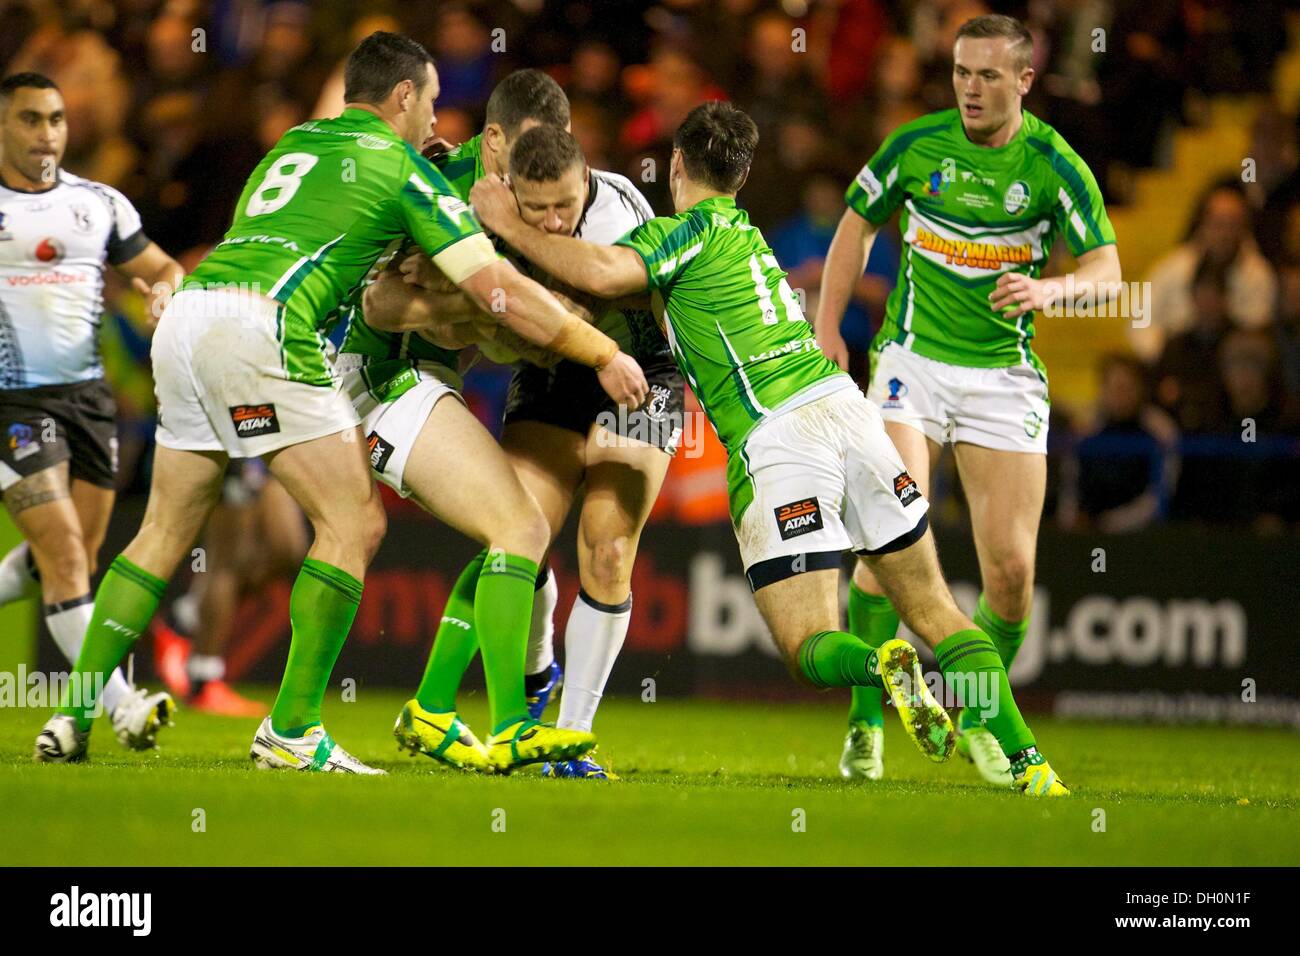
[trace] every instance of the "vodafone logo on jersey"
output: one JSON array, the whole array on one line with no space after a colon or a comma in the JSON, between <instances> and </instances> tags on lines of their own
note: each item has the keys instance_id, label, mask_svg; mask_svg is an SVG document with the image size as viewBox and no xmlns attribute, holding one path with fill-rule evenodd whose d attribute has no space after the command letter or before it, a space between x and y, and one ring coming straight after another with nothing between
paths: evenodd
<instances>
[{"instance_id":1,"label":"vodafone logo on jersey","mask_svg":"<svg viewBox=\"0 0 1300 956\"><path fill-rule=\"evenodd\" d=\"M65 248L62 242L52 237L43 238L36 246L33 255L38 261L47 264L53 264L61 261L65 254Z\"/></svg>"},{"instance_id":2,"label":"vodafone logo on jersey","mask_svg":"<svg viewBox=\"0 0 1300 956\"><path fill-rule=\"evenodd\" d=\"M5 276L5 282L10 287L15 287L37 285L63 285L84 284L90 280L86 274L63 272L56 270L45 272Z\"/></svg>"}]
</instances>

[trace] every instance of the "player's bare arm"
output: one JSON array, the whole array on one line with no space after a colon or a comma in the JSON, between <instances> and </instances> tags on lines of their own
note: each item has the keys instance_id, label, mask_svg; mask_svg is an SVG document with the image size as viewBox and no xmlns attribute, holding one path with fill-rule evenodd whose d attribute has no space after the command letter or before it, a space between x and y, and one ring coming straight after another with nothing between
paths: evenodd
<instances>
[{"instance_id":1,"label":"player's bare arm","mask_svg":"<svg viewBox=\"0 0 1300 956\"><path fill-rule=\"evenodd\" d=\"M635 251L625 247L599 245L567 236L544 233L527 224L520 215L515 195L501 178L489 176L479 180L470 192L471 204L485 226L544 271L576 289L609 299L613 299L645 291L648 286L644 263Z\"/></svg>"},{"instance_id":2,"label":"player's bare arm","mask_svg":"<svg viewBox=\"0 0 1300 956\"><path fill-rule=\"evenodd\" d=\"M148 301L151 324L155 324L164 306L183 279L184 271L180 265L154 242L150 242L139 254L115 266L119 271L132 279L132 284Z\"/></svg>"},{"instance_id":3,"label":"player's bare arm","mask_svg":"<svg viewBox=\"0 0 1300 956\"><path fill-rule=\"evenodd\" d=\"M605 391L622 405L638 408L648 394L648 384L638 363L619 349L617 343L591 325L565 310L556 299L540 285L525 276L504 260L494 259L491 263L460 279L459 286L471 296L483 311L529 342L554 352L570 360L594 368Z\"/></svg>"},{"instance_id":4,"label":"player's bare arm","mask_svg":"<svg viewBox=\"0 0 1300 956\"><path fill-rule=\"evenodd\" d=\"M840 331L840 325L845 310L852 297L854 288L863 275L870 252L879 228L851 209L846 209L836 230L823 267L821 290L814 325L817 340L824 353L841 368L848 370L848 352Z\"/></svg>"},{"instance_id":5,"label":"player's bare arm","mask_svg":"<svg viewBox=\"0 0 1300 956\"><path fill-rule=\"evenodd\" d=\"M1008 308L1007 317L1016 317L1026 312L1043 310L1049 302L1062 307L1080 301L1100 304L1110 301L1117 293L1121 277L1121 267L1116 245L1108 244L1090 250L1079 257L1077 270L1064 276L1036 279L1023 273L1007 272L1000 277L993 293L989 296L991 309L996 312Z\"/></svg>"}]
</instances>

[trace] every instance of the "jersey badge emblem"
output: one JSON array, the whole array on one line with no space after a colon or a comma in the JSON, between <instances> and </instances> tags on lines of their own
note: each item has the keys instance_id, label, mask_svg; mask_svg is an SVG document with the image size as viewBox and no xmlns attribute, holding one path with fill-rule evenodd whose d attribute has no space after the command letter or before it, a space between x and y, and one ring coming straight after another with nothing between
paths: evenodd
<instances>
[{"instance_id":1,"label":"jersey badge emblem","mask_svg":"<svg viewBox=\"0 0 1300 956\"><path fill-rule=\"evenodd\" d=\"M1017 216L1023 213L1029 207L1031 191L1029 186L1026 182L1018 180L1011 184L1004 195L1003 207L1005 212L1010 215Z\"/></svg>"}]
</instances>

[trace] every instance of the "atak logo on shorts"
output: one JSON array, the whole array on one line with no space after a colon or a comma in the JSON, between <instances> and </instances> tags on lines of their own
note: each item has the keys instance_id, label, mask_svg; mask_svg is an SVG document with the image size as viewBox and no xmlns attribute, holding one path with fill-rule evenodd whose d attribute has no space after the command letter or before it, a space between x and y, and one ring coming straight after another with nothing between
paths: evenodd
<instances>
[{"instance_id":1,"label":"atak logo on shorts","mask_svg":"<svg viewBox=\"0 0 1300 956\"><path fill-rule=\"evenodd\" d=\"M232 406L229 410L239 438L250 438L263 435L279 433L280 429L274 403Z\"/></svg>"},{"instance_id":2,"label":"atak logo on shorts","mask_svg":"<svg viewBox=\"0 0 1300 956\"><path fill-rule=\"evenodd\" d=\"M913 478L905 471L894 478L894 491L904 508L921 497L920 491Z\"/></svg>"},{"instance_id":3,"label":"atak logo on shorts","mask_svg":"<svg viewBox=\"0 0 1300 956\"><path fill-rule=\"evenodd\" d=\"M371 468L378 473L384 473L387 464L394 450L394 446L382 439L377 433L372 431L367 437Z\"/></svg>"},{"instance_id":4,"label":"atak logo on shorts","mask_svg":"<svg viewBox=\"0 0 1300 956\"><path fill-rule=\"evenodd\" d=\"M784 541L797 536L821 530L823 526L819 503L816 496L787 504L774 509L780 535Z\"/></svg>"},{"instance_id":5,"label":"atak logo on shorts","mask_svg":"<svg viewBox=\"0 0 1300 956\"><path fill-rule=\"evenodd\" d=\"M896 377L892 377L887 383L889 393L884 403L884 407L891 408L902 408L902 403L901 398L907 394L908 388L906 384Z\"/></svg>"}]
</instances>

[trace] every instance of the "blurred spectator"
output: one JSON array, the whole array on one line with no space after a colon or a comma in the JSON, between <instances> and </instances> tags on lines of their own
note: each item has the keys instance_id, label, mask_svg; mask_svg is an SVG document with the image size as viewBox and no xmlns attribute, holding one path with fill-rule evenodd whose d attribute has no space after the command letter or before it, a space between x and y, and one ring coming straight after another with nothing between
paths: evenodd
<instances>
[{"instance_id":1,"label":"blurred spectator","mask_svg":"<svg viewBox=\"0 0 1300 956\"><path fill-rule=\"evenodd\" d=\"M1288 259L1279 268L1279 292L1277 329L1279 358L1287 392L1293 396L1300 395L1300 259Z\"/></svg>"},{"instance_id":2,"label":"blurred spectator","mask_svg":"<svg viewBox=\"0 0 1300 956\"><path fill-rule=\"evenodd\" d=\"M636 92L632 98L643 104L624 122L620 136L620 146L627 159L625 174L637 184L657 211L667 212L673 208L667 185L673 133L690 111L702 102L726 98L726 93L711 81L689 51L680 46L661 43L653 54L649 65L629 72L631 83Z\"/></svg>"},{"instance_id":3,"label":"blurred spectator","mask_svg":"<svg viewBox=\"0 0 1300 956\"><path fill-rule=\"evenodd\" d=\"M431 50L435 58L441 90L438 100L439 107L471 109L485 102L499 78L497 66L502 58L491 49L493 40L488 28L467 5L459 3L443 4L438 20L437 38Z\"/></svg>"},{"instance_id":4,"label":"blurred spectator","mask_svg":"<svg viewBox=\"0 0 1300 956\"><path fill-rule=\"evenodd\" d=\"M830 100L837 104L852 104L861 99L869 90L872 79L872 68L878 49L890 31L890 24L885 5L877 0L843 0L835 4L836 12L829 45L825 85Z\"/></svg>"},{"instance_id":5,"label":"blurred spectator","mask_svg":"<svg viewBox=\"0 0 1300 956\"><path fill-rule=\"evenodd\" d=\"M764 135L771 136L782 119L793 113L816 118L824 117L826 104L807 67L808 59L803 42L796 47L795 37L796 21L779 12L770 11L757 16L749 33L745 81L733 91L737 104L753 118L759 130L761 140Z\"/></svg>"},{"instance_id":6,"label":"blurred spectator","mask_svg":"<svg viewBox=\"0 0 1300 956\"><path fill-rule=\"evenodd\" d=\"M569 67L569 80L565 87L572 106L587 104L600 110L609 117L616 117L626 115L629 105L621 86L622 63L614 49L607 43L600 41L587 41L579 45L575 52Z\"/></svg>"},{"instance_id":7,"label":"blurred spectator","mask_svg":"<svg viewBox=\"0 0 1300 956\"><path fill-rule=\"evenodd\" d=\"M816 311L823 265L837 226L846 208L843 198L845 184L851 178L833 167L820 167L802 181L802 212L770 232L770 243L781 267L789 273L788 282L801 296L807 316L812 316ZM873 335L883 319L885 302L895 283L899 264L899 242L893 231L885 229L877 235L863 276L855 288L841 324L841 331L850 351L852 361L864 366ZM864 367L850 369L861 379Z\"/></svg>"},{"instance_id":8,"label":"blurred spectator","mask_svg":"<svg viewBox=\"0 0 1300 956\"><path fill-rule=\"evenodd\" d=\"M1226 312L1233 326L1255 330L1269 324L1276 296L1276 276L1258 248L1252 234L1250 210L1239 180L1227 179L1212 185L1198 204L1187 239L1153 266L1146 279L1151 283L1150 324L1145 328L1129 327L1129 339L1139 357L1148 362L1155 361L1168 337L1189 327L1195 320L1192 291L1194 274L1203 258L1226 268Z\"/></svg>"},{"instance_id":9,"label":"blurred spectator","mask_svg":"<svg viewBox=\"0 0 1300 956\"><path fill-rule=\"evenodd\" d=\"M1231 327L1227 311L1227 278L1225 265L1203 256L1192 283L1193 327L1170 337L1156 366L1156 395L1160 404L1175 415L1180 428L1187 433L1206 433L1221 430L1224 426L1222 416L1225 405L1225 398L1219 377L1211 372L1217 367L1219 350Z\"/></svg>"},{"instance_id":10,"label":"blurred spectator","mask_svg":"<svg viewBox=\"0 0 1300 956\"><path fill-rule=\"evenodd\" d=\"M1060 520L1065 527L1092 528L1110 534L1137 531L1162 515L1178 470L1176 452L1177 430L1169 416L1149 401L1145 367L1130 356L1111 354L1103 357L1100 366L1101 389L1096 425L1077 444L1073 463L1074 492L1063 496Z\"/></svg>"},{"instance_id":11,"label":"blurred spectator","mask_svg":"<svg viewBox=\"0 0 1300 956\"><path fill-rule=\"evenodd\" d=\"M1287 397L1278 363L1274 338L1266 331L1236 329L1228 334L1220 347L1218 367L1225 398L1220 433L1185 442L1183 468L1172 510L1177 517L1219 523L1251 523L1259 530L1276 530L1284 524L1300 520L1300 487L1296 450L1297 420L1293 403Z\"/></svg>"}]
</instances>

